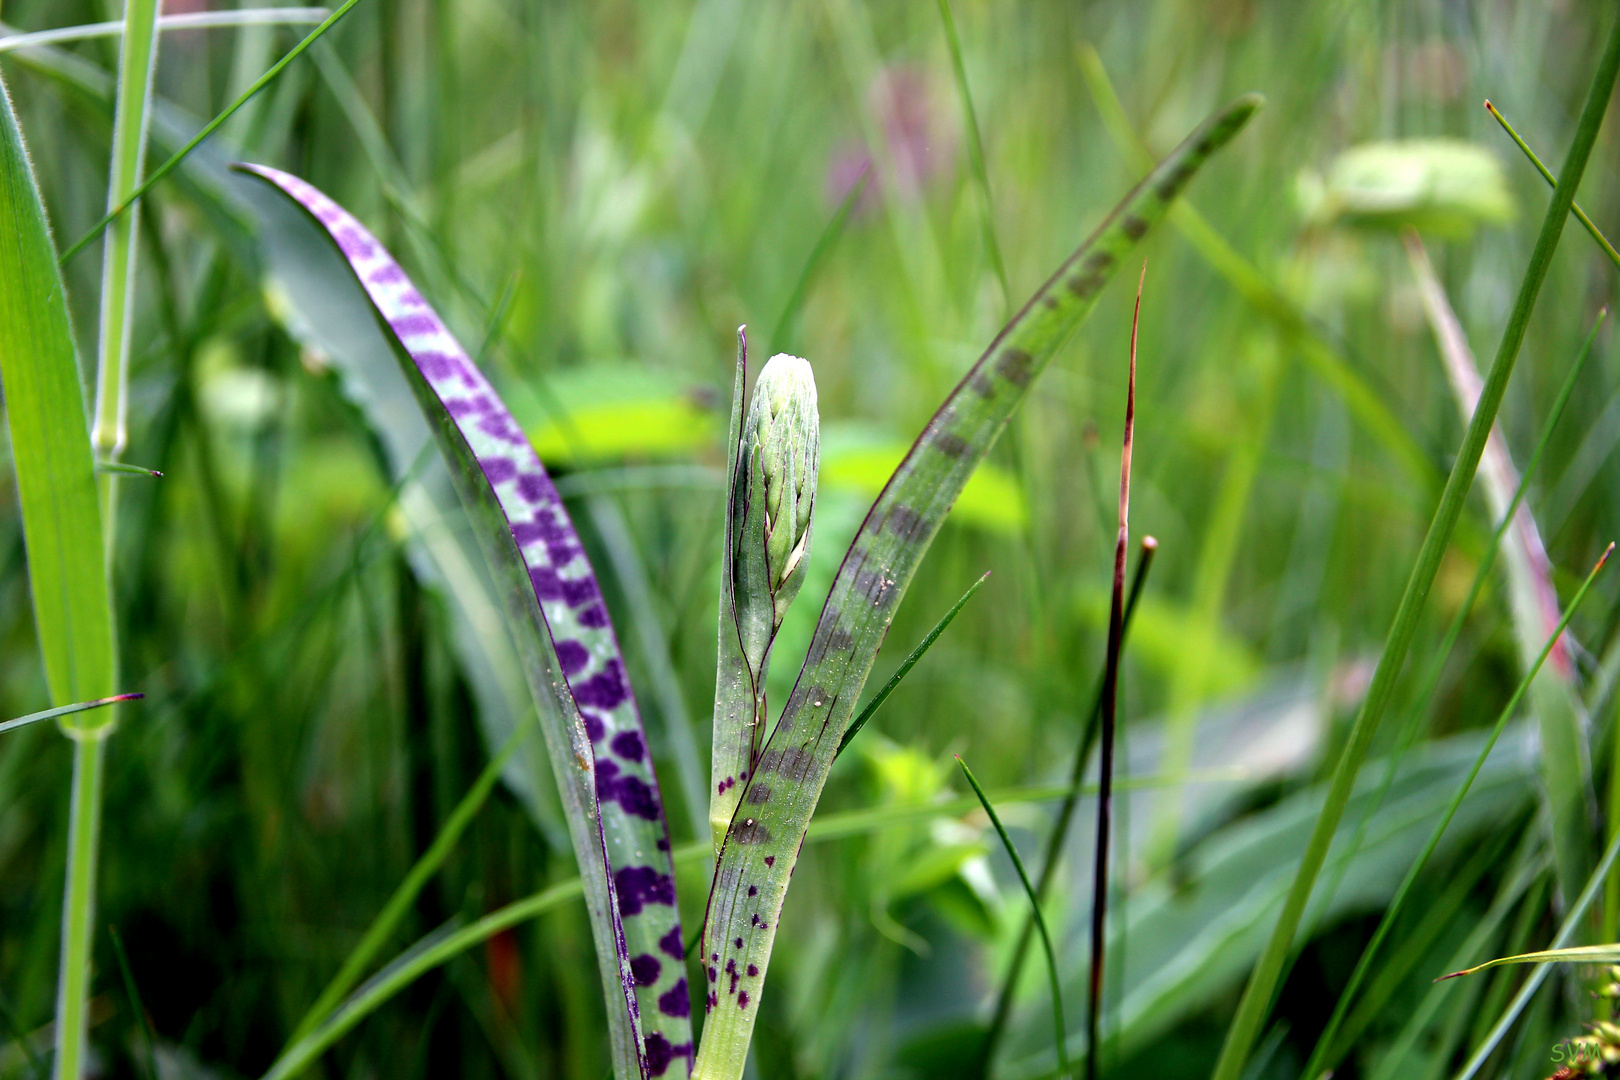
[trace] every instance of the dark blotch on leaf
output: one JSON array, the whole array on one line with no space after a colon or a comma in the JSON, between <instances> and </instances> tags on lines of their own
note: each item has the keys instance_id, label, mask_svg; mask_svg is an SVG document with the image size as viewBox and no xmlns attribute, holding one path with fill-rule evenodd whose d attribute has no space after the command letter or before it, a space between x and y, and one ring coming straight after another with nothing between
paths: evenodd
<instances>
[{"instance_id":1,"label":"dark blotch on leaf","mask_svg":"<svg viewBox=\"0 0 1620 1080\"><path fill-rule=\"evenodd\" d=\"M1032 376L1033 358L1027 351L1017 348L1007 348L999 355L996 365L998 373L1019 387L1027 386Z\"/></svg>"},{"instance_id":2,"label":"dark blotch on leaf","mask_svg":"<svg viewBox=\"0 0 1620 1080\"><path fill-rule=\"evenodd\" d=\"M967 455L971 448L969 443L962 437L951 432L941 432L933 437L933 446L948 457L959 458Z\"/></svg>"},{"instance_id":3,"label":"dark blotch on leaf","mask_svg":"<svg viewBox=\"0 0 1620 1080\"><path fill-rule=\"evenodd\" d=\"M756 783L749 788L746 794L746 801L751 804L758 805L765 803L771 798L771 786L763 783Z\"/></svg>"},{"instance_id":4,"label":"dark blotch on leaf","mask_svg":"<svg viewBox=\"0 0 1620 1080\"><path fill-rule=\"evenodd\" d=\"M656 983L661 972L661 962L655 957L649 954L644 954L631 958L630 963L631 972L637 986L648 986Z\"/></svg>"},{"instance_id":5,"label":"dark blotch on leaf","mask_svg":"<svg viewBox=\"0 0 1620 1080\"><path fill-rule=\"evenodd\" d=\"M891 532L906 542L915 542L921 539L928 533L928 521L909 506L897 505L891 510L886 523Z\"/></svg>"},{"instance_id":6,"label":"dark blotch on leaf","mask_svg":"<svg viewBox=\"0 0 1620 1080\"><path fill-rule=\"evenodd\" d=\"M768 828L754 818L750 817L744 819L734 827L732 837L738 844L750 844L762 842L769 840L771 835Z\"/></svg>"},{"instance_id":7,"label":"dark blotch on leaf","mask_svg":"<svg viewBox=\"0 0 1620 1080\"><path fill-rule=\"evenodd\" d=\"M1122 230L1131 240L1138 240L1147 232L1149 225L1144 219L1133 214L1125 216L1121 224Z\"/></svg>"}]
</instances>

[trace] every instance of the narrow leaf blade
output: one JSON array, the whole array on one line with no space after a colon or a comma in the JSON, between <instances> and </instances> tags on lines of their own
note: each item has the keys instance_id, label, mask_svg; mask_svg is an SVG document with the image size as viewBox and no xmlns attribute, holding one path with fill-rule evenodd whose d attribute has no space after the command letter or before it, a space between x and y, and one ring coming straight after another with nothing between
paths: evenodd
<instances>
[{"instance_id":1,"label":"narrow leaf blade","mask_svg":"<svg viewBox=\"0 0 1620 1080\"><path fill-rule=\"evenodd\" d=\"M8 94L0 81L0 283L0 373L13 452L36 625L52 702L61 705L107 697L113 692L114 658L110 596L102 559L102 527L88 427L62 283L56 265L46 217ZM111 713L98 712L87 726L111 722Z\"/></svg>"},{"instance_id":2,"label":"narrow leaf blade","mask_svg":"<svg viewBox=\"0 0 1620 1080\"><path fill-rule=\"evenodd\" d=\"M899 601L954 500L1060 344L1088 314L1119 262L1160 218L1203 163L1241 129L1261 103L1251 94L1219 110L1156 168L1057 271L1004 330L935 414L868 514L840 568L820 618L801 674L765 747L731 826L716 871L704 935L710 1017L700 1055L700 1072L708 1060L739 1062L746 1052L788 882L799 848L843 733ZM748 977L720 982L720 973L729 962Z\"/></svg>"},{"instance_id":3,"label":"narrow leaf blade","mask_svg":"<svg viewBox=\"0 0 1620 1080\"><path fill-rule=\"evenodd\" d=\"M287 174L262 166L241 167L288 195L322 226L345 256L395 346L404 371L447 456L493 572L503 582L518 645L542 721L584 881L608 1000L618 1074L662 1076L674 1062L691 1063L692 1043L668 832L642 726L617 642L594 573L561 500L529 442L494 390L389 254L359 222L314 187Z\"/></svg>"}]
</instances>

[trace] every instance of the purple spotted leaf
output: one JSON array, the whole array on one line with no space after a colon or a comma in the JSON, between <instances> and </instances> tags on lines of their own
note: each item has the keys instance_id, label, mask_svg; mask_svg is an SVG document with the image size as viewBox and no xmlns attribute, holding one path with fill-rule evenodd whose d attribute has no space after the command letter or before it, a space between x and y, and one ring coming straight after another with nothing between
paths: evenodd
<instances>
[{"instance_id":1,"label":"purple spotted leaf","mask_svg":"<svg viewBox=\"0 0 1620 1080\"><path fill-rule=\"evenodd\" d=\"M642 725L616 638L594 572L556 490L531 445L494 390L386 250L356 219L310 184L267 166L240 166L300 205L335 243L370 301L445 455L504 599L540 719L584 884L610 1018L615 1074L619 1077L689 1076L694 1053L668 828Z\"/></svg>"},{"instance_id":2,"label":"purple spotted leaf","mask_svg":"<svg viewBox=\"0 0 1620 1080\"><path fill-rule=\"evenodd\" d=\"M1250 94L1219 110L1152 171L1010 321L929 422L868 513L835 578L796 684L758 759L727 831L717 864L702 941L709 1014L696 1071L705 1080L733 1080L741 1076L787 887L811 817L843 735L897 606L944 517L1052 355L1090 311L1111 275L1210 156L1241 130L1260 102Z\"/></svg>"}]
</instances>

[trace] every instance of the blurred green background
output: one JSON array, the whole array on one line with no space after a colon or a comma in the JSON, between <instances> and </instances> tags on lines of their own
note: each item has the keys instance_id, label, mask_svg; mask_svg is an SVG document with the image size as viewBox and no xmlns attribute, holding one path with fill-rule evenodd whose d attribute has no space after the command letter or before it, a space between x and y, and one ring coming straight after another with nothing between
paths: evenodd
<instances>
[{"instance_id":1,"label":"blurred green background","mask_svg":"<svg viewBox=\"0 0 1620 1080\"><path fill-rule=\"evenodd\" d=\"M165 474L125 483L115 575L125 689L145 691L110 746L92 1042L102 1076L257 1076L512 724L511 658L487 648L433 530L455 533L453 504L409 505L432 463L401 459L389 418L356 398L345 328L367 315L296 258L299 239L222 168L236 158L272 164L311 180L381 236L508 398L558 479L604 581L649 726L677 844L697 837L714 673L724 411L737 325L747 323L755 359L791 350L815 364L826 440L812 571L777 647L773 697L784 699L838 559L889 469L998 328L1160 154L1237 92L1261 90L1269 107L1191 186L1193 206L1146 241L1132 528L1161 542L1123 677L1129 772L1164 782L1123 799L1122 897L1104 1026L1104 1072L1204 1075L1309 826L1314 787L1363 690L1463 426L1396 225L1415 224L1476 354L1492 356L1549 191L1480 105L1488 95L1556 169L1614 6L1575 0L953 2L989 183L986 203L938 6L833 0L365 1L145 202L127 459ZM997 790L1064 777L1102 663L1131 297L1122 282L1063 350L958 506L896 618L879 679L985 569L994 576L834 771L822 812L925 804L961 787L952 752ZM963 1073L1027 908L982 815L905 816L805 849L754 1047L763 1077L946 1077ZM1523 972L1458 984L1402 1043L1429 981L1478 928L1477 959L1544 944L1556 924L1533 722L1511 728L1396 930L1386 994L1362 1019L1343 1069L1356 1076L1439 1076ZM602 1003L582 908L527 923L420 980L325 1056L323 1076L599 1077L608 1069ZM1447 668L1422 737L1353 856L1331 863L1256 1075L1295 1076L1389 894L1523 668L1509 584L1498 570ZM0 1076L29 1076L54 1004L69 744L42 725L0 738ZM116 38L0 55L61 247L104 209ZM1566 598L1620 525L1620 362L1603 331L1529 492L1555 589ZM410 940L453 918L475 916L575 873L539 762L513 771L416 907ZM1544 289L1500 423L1521 467L1617 272L1572 222ZM292 45L302 28L169 31L160 42L155 164ZM1576 701L1592 744L1574 771L1595 822L1608 797L1616 582L1600 581L1556 677ZM0 717L45 706L10 472L0 468ZM1081 1021L1092 824L1085 801L1055 903L1072 1029ZM1530 1076L1594 1008L1576 979L1543 996L1492 1068ZM1463 597L1494 523L1477 494L1432 595L1411 668L1419 669ZM1052 1068L1041 965L1030 963L997 1076L1038 1077ZM5 0L7 29L34 30L119 17L111 0ZM1578 198L1600 227L1615 228L1620 146L1609 123ZM82 356L93 355L100 260L86 253L65 270ZM1051 804L1009 805L1015 840L1037 851ZM112 946L115 926L157 1042L150 1056ZM1474 145L1386 146L1358 162L1353 147L1442 136ZM681 881L689 929L698 925L706 880Z\"/></svg>"}]
</instances>

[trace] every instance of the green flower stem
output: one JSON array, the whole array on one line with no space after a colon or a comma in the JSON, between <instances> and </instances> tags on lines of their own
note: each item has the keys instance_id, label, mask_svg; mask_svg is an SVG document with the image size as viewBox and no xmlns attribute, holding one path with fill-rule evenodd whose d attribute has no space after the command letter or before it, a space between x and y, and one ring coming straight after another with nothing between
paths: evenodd
<instances>
[{"instance_id":1,"label":"green flower stem","mask_svg":"<svg viewBox=\"0 0 1620 1080\"><path fill-rule=\"evenodd\" d=\"M105 744L112 727L104 726L88 730L66 728L75 742L69 828L67 870L63 909L61 960L55 1028L55 1080L78 1080L84 1072L100 821L104 781Z\"/></svg>"},{"instance_id":2,"label":"green flower stem","mask_svg":"<svg viewBox=\"0 0 1620 1080\"><path fill-rule=\"evenodd\" d=\"M1616 20L1593 80L1561 178L1549 205L1498 350L1405 591L1366 698L1335 769L1324 807L1316 822L1299 869L1276 924L1245 989L1213 1075L1214 1080L1238 1080L1270 1009L1310 895L1411 645L1428 594L1458 520L1524 338L1531 313L1567 220L1575 191L1583 175L1620 68L1620 22Z\"/></svg>"}]
</instances>

